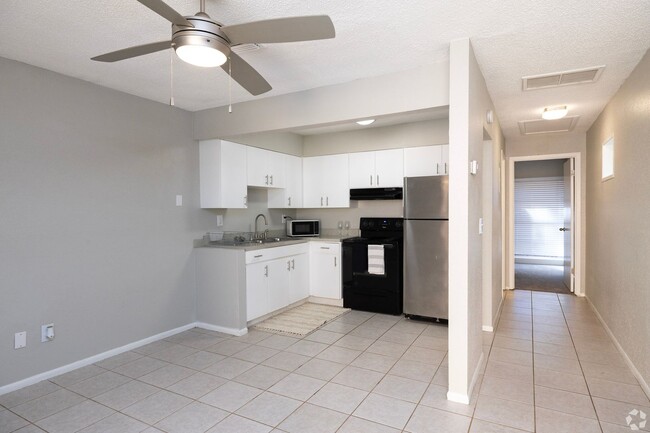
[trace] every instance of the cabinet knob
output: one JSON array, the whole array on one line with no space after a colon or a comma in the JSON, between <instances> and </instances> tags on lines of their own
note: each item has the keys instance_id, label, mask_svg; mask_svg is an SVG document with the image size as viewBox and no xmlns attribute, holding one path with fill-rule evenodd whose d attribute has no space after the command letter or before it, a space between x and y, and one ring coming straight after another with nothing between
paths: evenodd
<instances>
[{"instance_id":1,"label":"cabinet knob","mask_svg":"<svg viewBox=\"0 0 650 433\"><path fill-rule=\"evenodd\" d=\"M323 198L321 195L321 208L323 205Z\"/></svg>"},{"instance_id":2,"label":"cabinet knob","mask_svg":"<svg viewBox=\"0 0 650 433\"><path fill-rule=\"evenodd\" d=\"M372 187L373 183L373 177L374 176L370 175L370 184Z\"/></svg>"},{"instance_id":3,"label":"cabinet knob","mask_svg":"<svg viewBox=\"0 0 650 433\"><path fill-rule=\"evenodd\" d=\"M335 255L334 260L334 267L337 267L337 258Z\"/></svg>"},{"instance_id":4,"label":"cabinet knob","mask_svg":"<svg viewBox=\"0 0 650 433\"><path fill-rule=\"evenodd\" d=\"M377 177L377 181L376 185L379 186L380 184L380 179L378 174Z\"/></svg>"},{"instance_id":5,"label":"cabinet knob","mask_svg":"<svg viewBox=\"0 0 650 433\"><path fill-rule=\"evenodd\" d=\"M265 178L265 184L268 185L269 185L269 175L266 175Z\"/></svg>"},{"instance_id":6,"label":"cabinet knob","mask_svg":"<svg viewBox=\"0 0 650 433\"><path fill-rule=\"evenodd\" d=\"M291 206L291 197L288 197L288 206Z\"/></svg>"},{"instance_id":7,"label":"cabinet knob","mask_svg":"<svg viewBox=\"0 0 650 433\"><path fill-rule=\"evenodd\" d=\"M273 185L273 175L270 175L270 185Z\"/></svg>"},{"instance_id":8,"label":"cabinet knob","mask_svg":"<svg viewBox=\"0 0 650 433\"><path fill-rule=\"evenodd\" d=\"M291 269L291 262L289 259L287 262L287 270L290 271Z\"/></svg>"},{"instance_id":9,"label":"cabinet knob","mask_svg":"<svg viewBox=\"0 0 650 433\"><path fill-rule=\"evenodd\" d=\"M329 206L329 198L327 195L326 200L326 206Z\"/></svg>"},{"instance_id":10,"label":"cabinet knob","mask_svg":"<svg viewBox=\"0 0 650 433\"><path fill-rule=\"evenodd\" d=\"M291 269L295 269L295 259L292 259L291 262Z\"/></svg>"},{"instance_id":11,"label":"cabinet knob","mask_svg":"<svg viewBox=\"0 0 650 433\"><path fill-rule=\"evenodd\" d=\"M269 273L268 272L268 265L266 265L264 269L265 270L264 275L266 277L268 277Z\"/></svg>"}]
</instances>

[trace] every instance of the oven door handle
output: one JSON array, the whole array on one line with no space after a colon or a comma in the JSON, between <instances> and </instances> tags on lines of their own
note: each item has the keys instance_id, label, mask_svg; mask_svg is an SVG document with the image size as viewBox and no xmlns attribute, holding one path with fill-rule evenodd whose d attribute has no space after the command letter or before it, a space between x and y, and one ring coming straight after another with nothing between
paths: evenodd
<instances>
[{"instance_id":1,"label":"oven door handle","mask_svg":"<svg viewBox=\"0 0 650 433\"><path fill-rule=\"evenodd\" d=\"M395 248L395 245L391 244L378 244L370 243L367 245L381 245L385 248L383 249L391 249Z\"/></svg>"}]
</instances>

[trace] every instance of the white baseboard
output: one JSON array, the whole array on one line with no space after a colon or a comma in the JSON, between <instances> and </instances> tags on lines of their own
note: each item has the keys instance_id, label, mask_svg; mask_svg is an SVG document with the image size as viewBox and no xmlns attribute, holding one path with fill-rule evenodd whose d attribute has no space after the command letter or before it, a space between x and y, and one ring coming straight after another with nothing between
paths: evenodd
<instances>
[{"instance_id":1,"label":"white baseboard","mask_svg":"<svg viewBox=\"0 0 650 433\"><path fill-rule=\"evenodd\" d=\"M42 381L103 360L137 348L145 345L168 337L195 327L195 323L191 323L186 325L148 337L138 341L116 348L101 353L39 374L0 387L0 395L8 393Z\"/></svg>"},{"instance_id":2,"label":"white baseboard","mask_svg":"<svg viewBox=\"0 0 650 433\"><path fill-rule=\"evenodd\" d=\"M594 312L623 358L625 362L635 376L646 395L650 398L650 387L644 378L638 370L621 345L618 341L613 333L599 312L588 297L584 296L586 297L588 303Z\"/></svg>"},{"instance_id":3,"label":"white baseboard","mask_svg":"<svg viewBox=\"0 0 650 433\"><path fill-rule=\"evenodd\" d=\"M470 400L468 394L456 393L455 393L448 391L447 394L447 400L458 403L469 405Z\"/></svg>"},{"instance_id":4,"label":"white baseboard","mask_svg":"<svg viewBox=\"0 0 650 433\"><path fill-rule=\"evenodd\" d=\"M223 333L236 336L242 336L247 334L249 328L236 329L238 328L231 328L200 322L195 323L196 327L209 330Z\"/></svg>"},{"instance_id":5,"label":"white baseboard","mask_svg":"<svg viewBox=\"0 0 650 433\"><path fill-rule=\"evenodd\" d=\"M482 326L482 330L486 332L494 332L494 330L493 326L483 325Z\"/></svg>"},{"instance_id":6,"label":"white baseboard","mask_svg":"<svg viewBox=\"0 0 650 433\"><path fill-rule=\"evenodd\" d=\"M472 395L482 368L485 361L485 355L482 351L479 361L475 370L467 393L459 393L448 391L447 394L447 399L450 401L464 404L469 405L470 401Z\"/></svg>"},{"instance_id":7,"label":"white baseboard","mask_svg":"<svg viewBox=\"0 0 650 433\"><path fill-rule=\"evenodd\" d=\"M343 300L341 299L334 299L311 296L310 296L308 300L308 302L310 302L320 304L336 306L342 307L343 305Z\"/></svg>"}]
</instances>

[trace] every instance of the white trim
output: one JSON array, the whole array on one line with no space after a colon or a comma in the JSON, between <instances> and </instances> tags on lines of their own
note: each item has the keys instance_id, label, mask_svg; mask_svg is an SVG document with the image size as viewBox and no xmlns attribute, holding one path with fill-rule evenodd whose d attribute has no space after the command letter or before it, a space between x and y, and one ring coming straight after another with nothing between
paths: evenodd
<instances>
[{"instance_id":1,"label":"white trim","mask_svg":"<svg viewBox=\"0 0 650 433\"><path fill-rule=\"evenodd\" d=\"M148 337L138 341L127 344L75 362L32 376L4 386L0 387L0 395L8 393L42 381L103 360L137 348L145 345L196 327L194 322L186 325Z\"/></svg>"},{"instance_id":2,"label":"white trim","mask_svg":"<svg viewBox=\"0 0 650 433\"><path fill-rule=\"evenodd\" d=\"M447 400L458 403L469 405L470 400L468 395L466 394L454 393L448 390L447 395Z\"/></svg>"},{"instance_id":3,"label":"white trim","mask_svg":"<svg viewBox=\"0 0 650 433\"><path fill-rule=\"evenodd\" d=\"M482 326L482 330L486 332L494 332L494 330L493 326L483 325Z\"/></svg>"},{"instance_id":4,"label":"white trim","mask_svg":"<svg viewBox=\"0 0 650 433\"><path fill-rule=\"evenodd\" d=\"M507 208L508 216L508 248L507 255L508 271L506 288L511 291L514 286L515 261L514 253L514 163L520 161L526 161L560 159L574 158L575 164L574 169L575 173L574 178L574 229L574 261L575 275L574 294L581 297L586 295L583 285L582 250L582 169L581 153L577 152L571 152L560 154L549 154L525 156L508 157L508 193Z\"/></svg>"},{"instance_id":5,"label":"white trim","mask_svg":"<svg viewBox=\"0 0 650 433\"><path fill-rule=\"evenodd\" d=\"M343 307L343 299L335 299L312 296L309 296L308 301L309 302L319 304L336 306Z\"/></svg>"},{"instance_id":6,"label":"white trim","mask_svg":"<svg viewBox=\"0 0 650 433\"><path fill-rule=\"evenodd\" d=\"M248 334L248 328L236 329L238 328L232 328L200 322L196 322L194 325L199 328L223 333L235 336L242 336Z\"/></svg>"},{"instance_id":7,"label":"white trim","mask_svg":"<svg viewBox=\"0 0 650 433\"><path fill-rule=\"evenodd\" d=\"M478 363L473 375L467 394L461 393L457 393L449 391L447 393L447 400L468 405L469 405L471 397L473 393L474 388L482 371L485 360L485 353L481 351L481 356Z\"/></svg>"},{"instance_id":8,"label":"white trim","mask_svg":"<svg viewBox=\"0 0 650 433\"><path fill-rule=\"evenodd\" d=\"M632 372L638 381L645 394L650 398L650 387L627 354L621 345L618 341L613 333L601 315L588 297L585 296L585 298L604 328L618 350L623 358L625 362Z\"/></svg>"}]
</instances>

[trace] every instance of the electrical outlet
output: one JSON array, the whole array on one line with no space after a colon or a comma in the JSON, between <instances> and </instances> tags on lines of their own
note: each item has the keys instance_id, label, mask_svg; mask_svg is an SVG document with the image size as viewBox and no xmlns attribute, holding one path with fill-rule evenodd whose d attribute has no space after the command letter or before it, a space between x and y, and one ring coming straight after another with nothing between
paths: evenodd
<instances>
[{"instance_id":1,"label":"electrical outlet","mask_svg":"<svg viewBox=\"0 0 650 433\"><path fill-rule=\"evenodd\" d=\"M181 195L176 195L176 205L177 207L181 207L183 204L183 196Z\"/></svg>"},{"instance_id":2,"label":"electrical outlet","mask_svg":"<svg viewBox=\"0 0 650 433\"><path fill-rule=\"evenodd\" d=\"M27 334L25 330L21 332L15 333L14 346L15 349L20 349L26 347L26 338Z\"/></svg>"},{"instance_id":3,"label":"electrical outlet","mask_svg":"<svg viewBox=\"0 0 650 433\"><path fill-rule=\"evenodd\" d=\"M50 324L42 325L41 328L41 342L47 342L52 340L55 338L54 329L54 324L52 323Z\"/></svg>"},{"instance_id":4,"label":"electrical outlet","mask_svg":"<svg viewBox=\"0 0 650 433\"><path fill-rule=\"evenodd\" d=\"M483 233L484 224L483 223L483 218L479 218L479 235L482 235Z\"/></svg>"},{"instance_id":5,"label":"electrical outlet","mask_svg":"<svg viewBox=\"0 0 650 433\"><path fill-rule=\"evenodd\" d=\"M224 220L223 215L217 215L217 227L222 227L224 224Z\"/></svg>"},{"instance_id":6,"label":"electrical outlet","mask_svg":"<svg viewBox=\"0 0 650 433\"><path fill-rule=\"evenodd\" d=\"M285 224L287 217L287 215L282 214L281 220L283 224L284 222Z\"/></svg>"}]
</instances>

